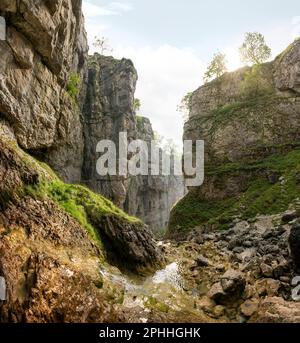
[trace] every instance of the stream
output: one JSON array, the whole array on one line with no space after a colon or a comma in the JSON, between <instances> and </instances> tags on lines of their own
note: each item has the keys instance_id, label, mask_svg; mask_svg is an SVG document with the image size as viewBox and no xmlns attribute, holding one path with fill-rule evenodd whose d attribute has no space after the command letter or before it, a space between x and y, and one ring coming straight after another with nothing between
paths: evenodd
<instances>
[{"instance_id":1,"label":"stream","mask_svg":"<svg viewBox=\"0 0 300 343\"><path fill-rule=\"evenodd\" d=\"M124 295L123 306L130 309L138 307L143 309L146 312L150 312L150 310L156 310L163 313L166 313L170 311L177 312L187 312L196 315L195 300L198 293L188 289L188 284L180 272L180 261L176 261L169 264L163 269L157 271L151 276L141 279L134 280L127 276L110 271L106 269L101 269L100 271L104 279L108 280L112 283L124 289Z\"/></svg>"}]
</instances>

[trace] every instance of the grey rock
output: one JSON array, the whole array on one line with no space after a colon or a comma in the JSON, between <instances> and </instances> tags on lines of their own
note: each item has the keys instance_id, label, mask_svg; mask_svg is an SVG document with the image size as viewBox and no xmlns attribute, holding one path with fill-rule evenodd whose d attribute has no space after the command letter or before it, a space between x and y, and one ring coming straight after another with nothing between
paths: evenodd
<instances>
[{"instance_id":1,"label":"grey rock","mask_svg":"<svg viewBox=\"0 0 300 343\"><path fill-rule=\"evenodd\" d=\"M221 282L222 288L225 293L234 295L236 297L240 297L243 292L245 288L246 282L244 277L242 273L238 271L231 269L226 272L221 278Z\"/></svg>"},{"instance_id":2,"label":"grey rock","mask_svg":"<svg viewBox=\"0 0 300 343\"><path fill-rule=\"evenodd\" d=\"M212 286L207 295L208 297L217 302L218 302L223 298L226 296L226 295L222 287L220 282L216 283Z\"/></svg>"},{"instance_id":3,"label":"grey rock","mask_svg":"<svg viewBox=\"0 0 300 343\"><path fill-rule=\"evenodd\" d=\"M232 251L235 253L239 254L243 252L244 250L244 248L242 247L235 247Z\"/></svg>"},{"instance_id":4,"label":"grey rock","mask_svg":"<svg viewBox=\"0 0 300 343\"><path fill-rule=\"evenodd\" d=\"M298 218L298 214L296 210L292 210L294 211L287 211L283 214L282 218L282 222L284 223L288 223L292 221L297 218Z\"/></svg>"},{"instance_id":5,"label":"grey rock","mask_svg":"<svg viewBox=\"0 0 300 343\"><path fill-rule=\"evenodd\" d=\"M266 264L267 263L262 263L260 266L261 272L264 277L272 277L273 275L273 271L272 267Z\"/></svg>"},{"instance_id":6,"label":"grey rock","mask_svg":"<svg viewBox=\"0 0 300 343\"><path fill-rule=\"evenodd\" d=\"M196 257L195 261L199 267L206 267L210 265L212 263L209 260L202 255L200 255Z\"/></svg>"}]
</instances>

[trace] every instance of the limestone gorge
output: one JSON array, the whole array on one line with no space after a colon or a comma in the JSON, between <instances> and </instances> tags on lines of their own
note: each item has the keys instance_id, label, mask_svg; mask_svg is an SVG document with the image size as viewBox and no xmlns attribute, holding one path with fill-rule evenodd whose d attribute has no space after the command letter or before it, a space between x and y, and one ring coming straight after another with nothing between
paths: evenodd
<instances>
[{"instance_id":1,"label":"limestone gorge","mask_svg":"<svg viewBox=\"0 0 300 343\"><path fill-rule=\"evenodd\" d=\"M168 176L99 176L96 172L96 145L101 140L113 140L117 145L119 132L127 132L129 140L143 139L150 146L154 133L150 120L137 115L134 104L138 74L132 61L96 54L89 56L81 0L0 0L0 14L6 21L6 39L0 42L0 322L223 322L300 322L300 302L294 301L292 280L299 274L300 256L300 39L294 42L272 62L261 65L255 85L245 83L251 67L246 67L224 75L200 87L188 97L189 117L184 128L184 139L205 140L205 181L202 186L186 190L183 177L172 174ZM167 227L165 238L160 236Z\"/></svg>"}]
</instances>

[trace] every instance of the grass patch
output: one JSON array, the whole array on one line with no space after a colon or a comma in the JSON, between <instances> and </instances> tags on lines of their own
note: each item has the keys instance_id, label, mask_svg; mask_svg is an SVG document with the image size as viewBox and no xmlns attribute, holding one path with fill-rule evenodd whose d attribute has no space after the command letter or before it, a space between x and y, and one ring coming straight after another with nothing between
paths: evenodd
<instances>
[{"instance_id":1,"label":"grass patch","mask_svg":"<svg viewBox=\"0 0 300 343\"><path fill-rule=\"evenodd\" d=\"M226 164L218 168L207 173L208 177L222 174L226 182L226 175L233 174L239 175L239 173L247 171L251 172L253 179L248 184L245 191L237 196L228 198L208 201L201 199L197 193L197 189L192 190L173 208L170 221L169 232L178 231L188 231L192 228L206 224L216 225L221 229L227 228L232 219L236 215L240 215L244 219L249 219L259 215L269 215L279 213L285 211L294 200L300 196L300 150L298 149L285 155L277 156L271 156L260 161L248 164L242 164L234 163ZM277 175L277 182L270 182L266 175L271 172Z\"/></svg>"},{"instance_id":2,"label":"grass patch","mask_svg":"<svg viewBox=\"0 0 300 343\"><path fill-rule=\"evenodd\" d=\"M49 197L59 204L62 209L64 210L80 223L86 230L92 239L101 246L101 240L98 232L91 223L95 222L94 218L98 218L102 216L115 216L126 220L133 223L139 222L139 220L128 215L116 206L110 201L98 194L94 193L84 186L66 184L58 179L51 182L42 181L37 185L25 186L25 193L35 198L42 198Z\"/></svg>"}]
</instances>

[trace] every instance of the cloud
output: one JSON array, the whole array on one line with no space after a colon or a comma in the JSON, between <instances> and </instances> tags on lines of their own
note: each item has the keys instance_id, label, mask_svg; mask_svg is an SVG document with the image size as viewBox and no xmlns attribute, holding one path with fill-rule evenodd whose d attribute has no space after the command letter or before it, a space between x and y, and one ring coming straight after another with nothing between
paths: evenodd
<instances>
[{"instance_id":1,"label":"cloud","mask_svg":"<svg viewBox=\"0 0 300 343\"><path fill-rule=\"evenodd\" d=\"M90 18L102 16L106 16L117 15L117 12L107 8L98 6L93 4L86 1L83 1L83 12L86 18Z\"/></svg>"},{"instance_id":2,"label":"cloud","mask_svg":"<svg viewBox=\"0 0 300 343\"><path fill-rule=\"evenodd\" d=\"M109 7L112 11L113 10L120 12L128 12L133 10L133 6L129 3L119 2L114 2L109 5Z\"/></svg>"},{"instance_id":3,"label":"cloud","mask_svg":"<svg viewBox=\"0 0 300 343\"><path fill-rule=\"evenodd\" d=\"M201 60L192 49L186 48L181 49L170 45L164 45L156 48L145 47L143 48L131 48L119 46L114 51L114 56L118 58L126 57L132 59L139 74L139 78L136 95L141 101L142 105L141 110L141 114L150 118L154 128L160 134L167 138L172 138L178 146L182 145L183 123L182 114L177 112L177 108L183 96L199 87L201 83L205 67Z\"/></svg>"},{"instance_id":4,"label":"cloud","mask_svg":"<svg viewBox=\"0 0 300 343\"><path fill-rule=\"evenodd\" d=\"M124 12L128 12L132 10L133 8L131 4L129 3L113 2L110 4L106 6L95 5L95 4L88 2L90 1L85 0L84 2L83 0L83 11L86 18L93 18L103 16L113 16L120 15Z\"/></svg>"},{"instance_id":5,"label":"cloud","mask_svg":"<svg viewBox=\"0 0 300 343\"><path fill-rule=\"evenodd\" d=\"M300 16L297 16L292 19L292 26L293 26L291 34L292 38L295 39L300 37Z\"/></svg>"}]
</instances>

